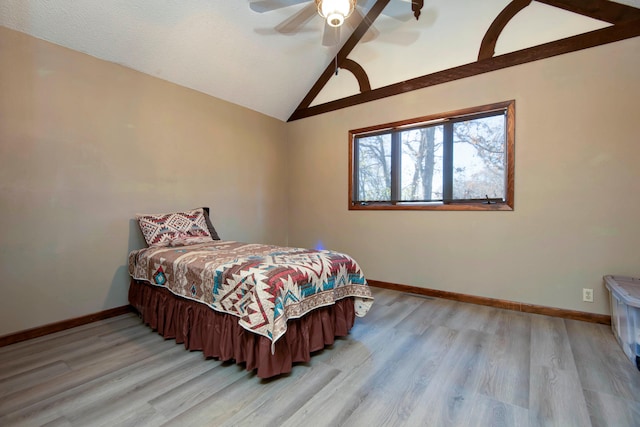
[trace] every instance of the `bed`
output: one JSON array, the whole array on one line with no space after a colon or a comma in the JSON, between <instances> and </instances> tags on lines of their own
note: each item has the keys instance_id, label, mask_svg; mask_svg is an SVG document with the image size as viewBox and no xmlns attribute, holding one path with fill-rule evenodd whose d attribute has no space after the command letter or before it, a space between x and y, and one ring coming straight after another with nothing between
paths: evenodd
<instances>
[{"instance_id":1,"label":"bed","mask_svg":"<svg viewBox=\"0 0 640 427\"><path fill-rule=\"evenodd\" d=\"M261 378L267 378L290 372L294 363L309 361L312 353L332 344L336 337L347 336L357 316L365 316L373 301L367 282L357 262L348 255L334 251L283 247L270 245L221 240L210 221L206 207L168 214L136 215L148 247L132 251L129 255L129 272L131 276L129 300L144 322L167 339L174 339L190 350L201 350L204 356L241 364Z\"/></svg>"}]
</instances>

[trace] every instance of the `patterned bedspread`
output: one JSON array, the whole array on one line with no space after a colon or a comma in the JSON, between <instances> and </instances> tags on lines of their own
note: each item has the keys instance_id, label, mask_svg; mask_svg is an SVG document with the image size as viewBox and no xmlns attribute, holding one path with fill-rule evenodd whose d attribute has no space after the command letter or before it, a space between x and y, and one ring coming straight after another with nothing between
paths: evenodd
<instances>
[{"instance_id":1,"label":"patterned bedspread","mask_svg":"<svg viewBox=\"0 0 640 427\"><path fill-rule=\"evenodd\" d=\"M347 255L331 251L283 247L259 244L249 244L231 241L216 241L196 245L172 247L150 247L133 251L129 255L129 273L134 278L165 287L175 294L207 304L215 310L237 316L242 327L252 332L268 337L274 344L287 330L287 319L299 318L316 308L329 305L345 297L355 297L355 310L358 317L364 316L374 301L358 263Z\"/></svg>"}]
</instances>

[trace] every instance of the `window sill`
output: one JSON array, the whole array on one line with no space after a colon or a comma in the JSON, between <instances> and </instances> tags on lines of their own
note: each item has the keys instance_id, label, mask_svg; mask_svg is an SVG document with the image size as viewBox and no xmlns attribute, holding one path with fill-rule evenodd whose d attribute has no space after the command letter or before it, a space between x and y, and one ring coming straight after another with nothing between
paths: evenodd
<instances>
[{"instance_id":1,"label":"window sill","mask_svg":"<svg viewBox=\"0 0 640 427\"><path fill-rule=\"evenodd\" d=\"M442 203L400 203L396 204L384 203L380 203L356 204L350 203L349 210L355 210L359 211L368 210L408 210L413 211L417 210L438 211L514 211L513 206L506 203L450 203L446 204Z\"/></svg>"}]
</instances>

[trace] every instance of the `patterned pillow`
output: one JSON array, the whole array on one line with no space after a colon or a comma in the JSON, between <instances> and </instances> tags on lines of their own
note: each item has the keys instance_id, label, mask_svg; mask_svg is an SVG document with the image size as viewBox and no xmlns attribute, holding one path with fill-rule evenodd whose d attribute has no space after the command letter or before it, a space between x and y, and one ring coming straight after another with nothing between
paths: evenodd
<instances>
[{"instance_id":1,"label":"patterned pillow","mask_svg":"<svg viewBox=\"0 0 640 427\"><path fill-rule=\"evenodd\" d=\"M213 241L207 227L203 208L199 208L187 211L165 214L136 214L139 225L146 241L149 246L167 246L171 244L174 239L181 239L198 238L200 243L203 237Z\"/></svg>"}]
</instances>

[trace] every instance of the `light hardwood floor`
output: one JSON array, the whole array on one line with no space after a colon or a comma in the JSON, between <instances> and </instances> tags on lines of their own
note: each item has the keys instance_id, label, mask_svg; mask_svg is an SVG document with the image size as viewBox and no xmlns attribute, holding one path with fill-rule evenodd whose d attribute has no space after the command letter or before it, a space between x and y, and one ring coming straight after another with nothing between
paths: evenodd
<instances>
[{"instance_id":1,"label":"light hardwood floor","mask_svg":"<svg viewBox=\"0 0 640 427\"><path fill-rule=\"evenodd\" d=\"M315 355L309 364L296 365L290 375L264 381L234 364L203 359L201 352L189 352L173 341L165 341L131 313L36 339L0 348L0 425L53 426L324 426L640 426L640 373L624 355L608 326L503 310L373 288L376 303L365 318L358 319L350 335Z\"/></svg>"}]
</instances>

